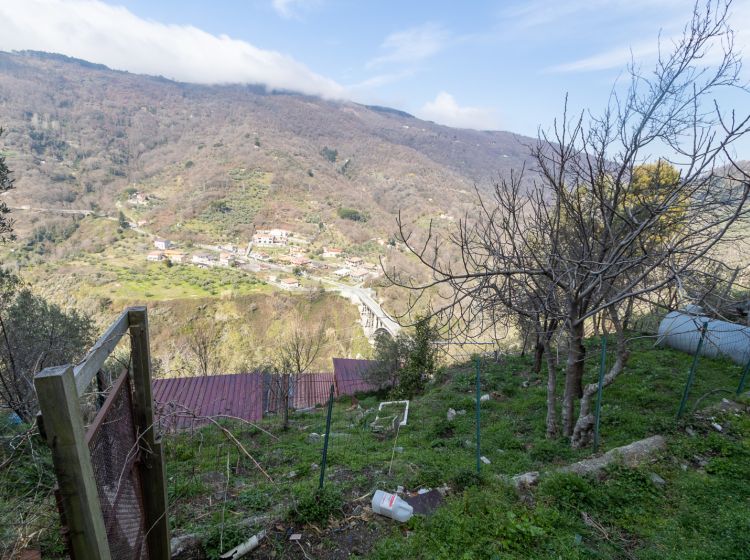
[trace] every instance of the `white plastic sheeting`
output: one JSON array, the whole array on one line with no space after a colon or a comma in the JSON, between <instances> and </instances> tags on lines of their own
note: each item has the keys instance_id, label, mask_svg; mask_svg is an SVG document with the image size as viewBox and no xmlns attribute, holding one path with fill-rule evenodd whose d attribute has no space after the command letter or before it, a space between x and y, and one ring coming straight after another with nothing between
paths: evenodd
<instances>
[{"instance_id":1,"label":"white plastic sheeting","mask_svg":"<svg viewBox=\"0 0 750 560\"><path fill-rule=\"evenodd\" d=\"M707 323L707 331L701 351L701 355L712 357L726 357L739 364L744 365L750 360L750 327L734 323L712 319L706 316L687 313L679 311L673 311L666 315L660 324L658 331L658 344L663 344L690 354L695 354L699 342L703 325Z\"/></svg>"}]
</instances>

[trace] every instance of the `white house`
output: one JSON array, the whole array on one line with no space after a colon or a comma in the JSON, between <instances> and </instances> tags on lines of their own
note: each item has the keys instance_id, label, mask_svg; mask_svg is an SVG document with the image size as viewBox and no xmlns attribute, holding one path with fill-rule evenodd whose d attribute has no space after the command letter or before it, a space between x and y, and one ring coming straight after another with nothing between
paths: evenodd
<instances>
[{"instance_id":1,"label":"white house","mask_svg":"<svg viewBox=\"0 0 750 560\"><path fill-rule=\"evenodd\" d=\"M153 251L147 254L147 260L153 262L158 262L163 260L164 259L164 255L162 252L158 251Z\"/></svg>"},{"instance_id":2,"label":"white house","mask_svg":"<svg viewBox=\"0 0 750 560\"><path fill-rule=\"evenodd\" d=\"M257 230L252 239L253 245L270 247L277 246L285 246L288 244L290 233L288 230L280 229L270 229L268 230Z\"/></svg>"},{"instance_id":3,"label":"white house","mask_svg":"<svg viewBox=\"0 0 750 560\"><path fill-rule=\"evenodd\" d=\"M339 248L331 247L324 247L323 252L321 256L324 258L339 258L343 256L343 250Z\"/></svg>"},{"instance_id":4,"label":"white house","mask_svg":"<svg viewBox=\"0 0 750 560\"><path fill-rule=\"evenodd\" d=\"M342 278L348 277L350 275L351 271L350 269L346 268L342 268L333 272L333 274Z\"/></svg>"},{"instance_id":5,"label":"white house","mask_svg":"<svg viewBox=\"0 0 750 560\"><path fill-rule=\"evenodd\" d=\"M296 288L300 287L299 279L291 277L287 277L289 278L285 278L280 281L281 285L286 288Z\"/></svg>"},{"instance_id":6,"label":"white house","mask_svg":"<svg viewBox=\"0 0 750 560\"><path fill-rule=\"evenodd\" d=\"M219 258L219 263L221 266L230 267L235 265L235 258L233 254L226 252L221 252Z\"/></svg>"},{"instance_id":7,"label":"white house","mask_svg":"<svg viewBox=\"0 0 750 560\"><path fill-rule=\"evenodd\" d=\"M154 240L154 245L157 249L164 250L170 249L172 247L172 243L169 240L158 238Z\"/></svg>"},{"instance_id":8,"label":"white house","mask_svg":"<svg viewBox=\"0 0 750 560\"><path fill-rule=\"evenodd\" d=\"M193 255L191 262L199 266L206 267L211 267L216 265L217 263L216 259L212 255L203 253Z\"/></svg>"},{"instance_id":9,"label":"white house","mask_svg":"<svg viewBox=\"0 0 750 560\"><path fill-rule=\"evenodd\" d=\"M363 265L364 264L364 260L362 258L354 256L350 257L346 259L346 264L351 267L359 267Z\"/></svg>"}]
</instances>

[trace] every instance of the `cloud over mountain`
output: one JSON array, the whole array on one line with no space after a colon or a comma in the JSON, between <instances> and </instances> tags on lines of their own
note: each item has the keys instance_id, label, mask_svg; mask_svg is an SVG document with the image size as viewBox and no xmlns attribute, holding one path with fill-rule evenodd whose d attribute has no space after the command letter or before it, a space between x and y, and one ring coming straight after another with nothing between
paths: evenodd
<instances>
[{"instance_id":1,"label":"cloud over mountain","mask_svg":"<svg viewBox=\"0 0 750 560\"><path fill-rule=\"evenodd\" d=\"M317 74L293 58L278 52L259 48L247 42L222 35L214 35L190 25L169 25L141 18L122 7L112 6L98 0L4 0L0 5L0 50L22 50L27 49L56 52L102 64L121 70L163 76L173 79L196 83L261 83L272 89L289 89L330 98L345 97L346 89L333 80Z\"/></svg>"}]
</instances>

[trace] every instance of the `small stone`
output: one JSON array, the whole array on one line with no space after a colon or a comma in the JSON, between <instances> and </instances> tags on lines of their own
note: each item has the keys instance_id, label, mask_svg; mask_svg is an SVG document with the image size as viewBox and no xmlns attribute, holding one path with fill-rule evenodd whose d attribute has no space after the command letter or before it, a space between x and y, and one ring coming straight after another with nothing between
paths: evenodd
<instances>
[{"instance_id":1,"label":"small stone","mask_svg":"<svg viewBox=\"0 0 750 560\"><path fill-rule=\"evenodd\" d=\"M723 429L721 425L715 422L714 421L711 425L715 430L719 432L723 432Z\"/></svg>"},{"instance_id":2,"label":"small stone","mask_svg":"<svg viewBox=\"0 0 750 560\"><path fill-rule=\"evenodd\" d=\"M319 468L318 464L314 463L312 463L311 466L311 470L317 470Z\"/></svg>"},{"instance_id":3,"label":"small stone","mask_svg":"<svg viewBox=\"0 0 750 560\"><path fill-rule=\"evenodd\" d=\"M308 435L307 440L308 443L316 443L320 442L322 437L320 434L316 433L313 432Z\"/></svg>"},{"instance_id":4,"label":"small stone","mask_svg":"<svg viewBox=\"0 0 750 560\"><path fill-rule=\"evenodd\" d=\"M467 439L468 440L464 440L464 445L466 448L470 448L474 447L474 446L473 442Z\"/></svg>"},{"instance_id":5,"label":"small stone","mask_svg":"<svg viewBox=\"0 0 750 560\"><path fill-rule=\"evenodd\" d=\"M540 473L536 471L529 472L514 476L511 480L512 484L516 487L517 490L523 490L531 488L537 485L540 477Z\"/></svg>"},{"instance_id":6,"label":"small stone","mask_svg":"<svg viewBox=\"0 0 750 560\"><path fill-rule=\"evenodd\" d=\"M654 485L659 486L664 486L666 483L666 481L656 473L651 473L650 478L651 481Z\"/></svg>"},{"instance_id":7,"label":"small stone","mask_svg":"<svg viewBox=\"0 0 750 560\"><path fill-rule=\"evenodd\" d=\"M400 485L398 487L397 485L396 493L399 494L403 494L404 490L404 487Z\"/></svg>"},{"instance_id":8,"label":"small stone","mask_svg":"<svg viewBox=\"0 0 750 560\"><path fill-rule=\"evenodd\" d=\"M456 416L456 412L453 408L449 408L446 417L448 422L450 422L454 420Z\"/></svg>"},{"instance_id":9,"label":"small stone","mask_svg":"<svg viewBox=\"0 0 750 560\"><path fill-rule=\"evenodd\" d=\"M685 430L686 434L691 437L695 437L696 436L696 432L690 427L686 427Z\"/></svg>"},{"instance_id":10,"label":"small stone","mask_svg":"<svg viewBox=\"0 0 750 560\"><path fill-rule=\"evenodd\" d=\"M398 446L394 448L394 451L397 453L403 453L404 449L402 446Z\"/></svg>"},{"instance_id":11,"label":"small stone","mask_svg":"<svg viewBox=\"0 0 750 560\"><path fill-rule=\"evenodd\" d=\"M688 466L687 464L683 464L682 463L681 468L683 471L687 471L688 470Z\"/></svg>"},{"instance_id":12,"label":"small stone","mask_svg":"<svg viewBox=\"0 0 750 560\"><path fill-rule=\"evenodd\" d=\"M292 534L289 538L290 541L297 541L301 540L302 536L302 534L298 533L294 533L296 534Z\"/></svg>"},{"instance_id":13,"label":"small stone","mask_svg":"<svg viewBox=\"0 0 750 560\"><path fill-rule=\"evenodd\" d=\"M485 394L480 397L480 402L484 402L489 401L491 397L490 396L489 394Z\"/></svg>"},{"instance_id":14,"label":"small stone","mask_svg":"<svg viewBox=\"0 0 750 560\"><path fill-rule=\"evenodd\" d=\"M466 414L466 410L461 409L461 410L456 411L456 414L462 416Z\"/></svg>"},{"instance_id":15,"label":"small stone","mask_svg":"<svg viewBox=\"0 0 750 560\"><path fill-rule=\"evenodd\" d=\"M483 456L481 456L480 459L484 464L491 464L491 462L487 457Z\"/></svg>"},{"instance_id":16,"label":"small stone","mask_svg":"<svg viewBox=\"0 0 750 560\"><path fill-rule=\"evenodd\" d=\"M292 471L287 474L287 478L295 478L297 475L296 471Z\"/></svg>"}]
</instances>

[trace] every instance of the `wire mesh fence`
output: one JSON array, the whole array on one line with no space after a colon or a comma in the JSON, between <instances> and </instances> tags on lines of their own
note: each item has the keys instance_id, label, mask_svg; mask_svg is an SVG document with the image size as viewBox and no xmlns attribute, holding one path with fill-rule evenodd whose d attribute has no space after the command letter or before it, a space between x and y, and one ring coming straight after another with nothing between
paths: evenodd
<instances>
[{"instance_id":1,"label":"wire mesh fence","mask_svg":"<svg viewBox=\"0 0 750 560\"><path fill-rule=\"evenodd\" d=\"M137 441L133 412L132 391L128 371L124 371L112 387L106 401L98 413L87 434L87 439L111 556L112 560L148 560L149 556L146 544L146 526L141 481L136 467L141 451Z\"/></svg>"}]
</instances>

